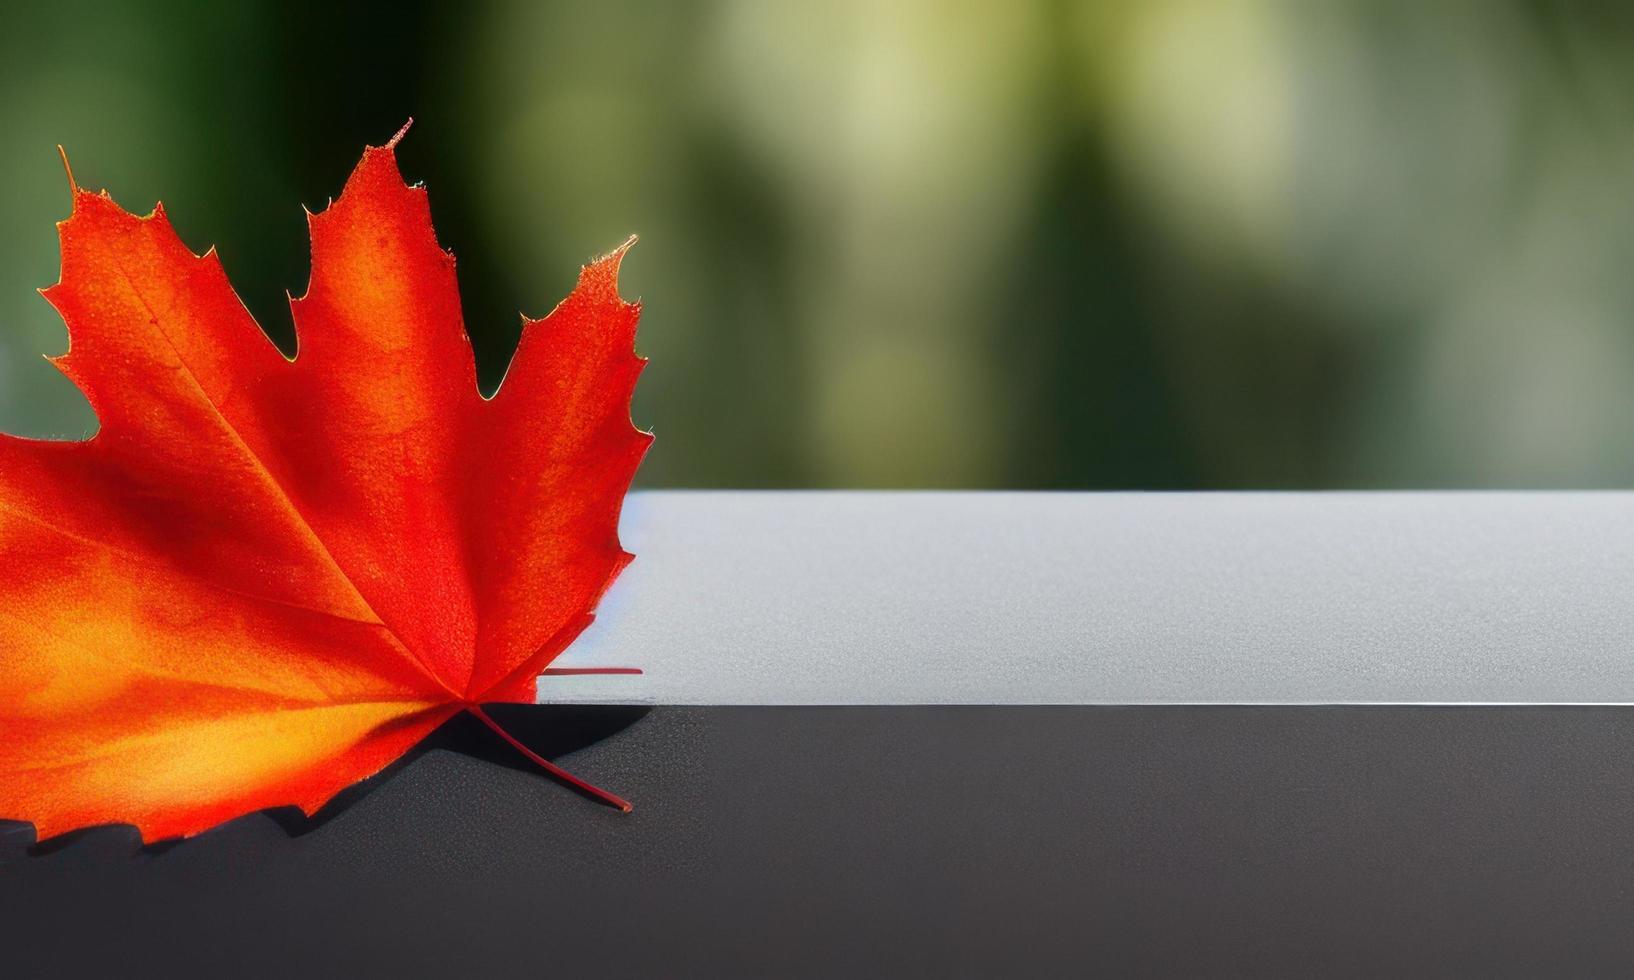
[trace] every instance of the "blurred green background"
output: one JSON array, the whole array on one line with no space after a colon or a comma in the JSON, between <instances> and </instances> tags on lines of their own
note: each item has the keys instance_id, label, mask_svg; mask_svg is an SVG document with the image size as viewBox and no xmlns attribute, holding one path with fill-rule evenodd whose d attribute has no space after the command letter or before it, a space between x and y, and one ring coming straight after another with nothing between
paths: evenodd
<instances>
[{"instance_id":1,"label":"blurred green background","mask_svg":"<svg viewBox=\"0 0 1634 980\"><path fill-rule=\"evenodd\" d=\"M407 175L427 182L440 238L459 255L462 296L485 384L497 382L519 329L517 310L543 314L571 287L579 263L639 231L623 290L646 301L640 346L652 359L634 413L660 437L638 482L646 486L1142 488L1634 486L1634 7L1536 2L992 2L406 3L262 2L7 5L0 29L0 430L77 438L96 426L81 397L38 356L65 347L62 323L33 290L56 279L55 229L69 201L53 145L67 145L80 180L143 212L160 198L192 247L216 243L243 298L272 336L290 340L284 291L304 288L307 260L302 204L318 209L339 189L362 148L417 120L399 155Z\"/></svg>"}]
</instances>

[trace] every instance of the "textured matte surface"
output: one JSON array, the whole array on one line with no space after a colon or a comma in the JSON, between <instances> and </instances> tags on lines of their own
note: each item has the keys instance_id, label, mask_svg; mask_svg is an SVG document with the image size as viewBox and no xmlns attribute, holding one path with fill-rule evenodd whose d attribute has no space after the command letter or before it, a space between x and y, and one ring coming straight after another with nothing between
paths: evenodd
<instances>
[{"instance_id":1,"label":"textured matte surface","mask_svg":"<svg viewBox=\"0 0 1634 980\"><path fill-rule=\"evenodd\" d=\"M541 700L646 700L663 704L1634 702L1634 493L1039 494L650 492L630 497L622 525L625 544L639 556L609 594L598 620L560 664L635 664L647 677L544 678Z\"/></svg>"},{"instance_id":2,"label":"textured matte surface","mask_svg":"<svg viewBox=\"0 0 1634 980\"><path fill-rule=\"evenodd\" d=\"M1046 708L912 707L906 708L661 708L569 759L575 769L635 798L631 816L591 805L533 774L437 749L419 757L343 810L295 835L261 814L161 850L137 851L128 831L102 828L27 856L21 833L0 848L0 924L5 976L888 977L1147 975L1182 976L1617 976L1634 963L1633 711L1608 708ZM561 729L559 709L515 709L505 721L541 745ZM570 726L592 736L596 725L581 714Z\"/></svg>"}]
</instances>

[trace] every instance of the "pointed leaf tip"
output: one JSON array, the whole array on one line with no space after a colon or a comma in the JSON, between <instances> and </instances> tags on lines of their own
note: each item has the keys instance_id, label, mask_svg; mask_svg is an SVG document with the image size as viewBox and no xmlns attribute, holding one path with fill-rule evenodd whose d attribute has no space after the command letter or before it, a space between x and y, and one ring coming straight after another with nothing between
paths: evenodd
<instances>
[{"instance_id":1,"label":"pointed leaf tip","mask_svg":"<svg viewBox=\"0 0 1634 980\"><path fill-rule=\"evenodd\" d=\"M383 148L389 151L394 151L399 142L402 140L414 123L413 117L409 117L403 125L390 139Z\"/></svg>"},{"instance_id":2,"label":"pointed leaf tip","mask_svg":"<svg viewBox=\"0 0 1634 980\"><path fill-rule=\"evenodd\" d=\"M581 289L587 288L597 293L606 293L621 301L618 288L619 273L623 259L631 247L635 245L639 240L637 235L632 234L625 241L609 252L595 258L581 268L579 283Z\"/></svg>"},{"instance_id":3,"label":"pointed leaf tip","mask_svg":"<svg viewBox=\"0 0 1634 980\"><path fill-rule=\"evenodd\" d=\"M71 198L77 198L79 189L74 177L70 162L64 146L58 143L57 148L65 173L70 188Z\"/></svg>"}]
</instances>

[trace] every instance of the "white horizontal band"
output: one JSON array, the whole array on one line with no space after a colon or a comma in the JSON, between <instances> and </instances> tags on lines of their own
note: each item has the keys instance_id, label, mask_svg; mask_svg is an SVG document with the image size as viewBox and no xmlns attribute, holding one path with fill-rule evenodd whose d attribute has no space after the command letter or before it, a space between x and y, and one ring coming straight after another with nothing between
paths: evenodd
<instances>
[{"instance_id":1,"label":"white horizontal band","mask_svg":"<svg viewBox=\"0 0 1634 980\"><path fill-rule=\"evenodd\" d=\"M542 677L540 701L583 703L739 704L1634 703L1634 493L1267 493L1129 494L668 491L631 494L622 523L623 544L639 556L605 598L596 621L556 666L638 666L645 676Z\"/></svg>"}]
</instances>

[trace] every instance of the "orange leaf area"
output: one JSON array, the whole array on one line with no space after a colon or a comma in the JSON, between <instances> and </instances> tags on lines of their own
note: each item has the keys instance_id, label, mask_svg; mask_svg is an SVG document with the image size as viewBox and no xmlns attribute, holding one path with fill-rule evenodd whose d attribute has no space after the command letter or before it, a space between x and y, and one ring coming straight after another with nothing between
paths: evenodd
<instances>
[{"instance_id":1,"label":"orange leaf area","mask_svg":"<svg viewBox=\"0 0 1634 980\"><path fill-rule=\"evenodd\" d=\"M619 299L616 274L626 246L584 267L575 290L546 318L528 322L502 386L490 400L480 396L459 302L453 257L436 243L424 189L404 184L392 144L367 150L337 201L309 219L313 267L307 295L292 302L299 354L286 360L245 311L213 250L199 257L182 244L161 208L137 218L102 195L73 187L73 214L61 224L62 280L44 292L69 326L71 350L53 362L87 395L102 424L96 436L80 443L0 437L0 818L33 821L40 839L82 826L133 823L147 840L187 835L256 809L293 804L310 813L347 786L380 770L458 711L491 701L534 701L534 678L589 625L596 602L630 559L616 536L622 500L652 437L630 424L629 399L645 361L633 353L639 306Z\"/></svg>"}]
</instances>

